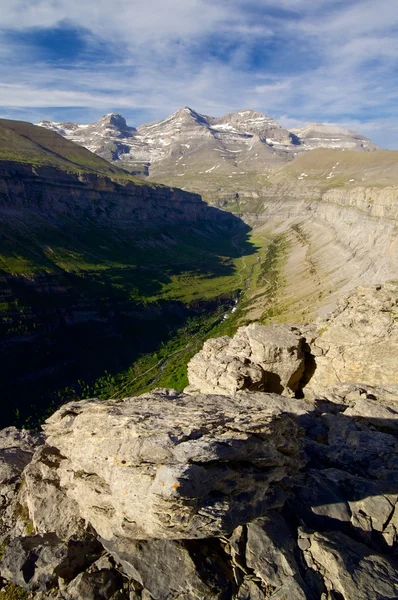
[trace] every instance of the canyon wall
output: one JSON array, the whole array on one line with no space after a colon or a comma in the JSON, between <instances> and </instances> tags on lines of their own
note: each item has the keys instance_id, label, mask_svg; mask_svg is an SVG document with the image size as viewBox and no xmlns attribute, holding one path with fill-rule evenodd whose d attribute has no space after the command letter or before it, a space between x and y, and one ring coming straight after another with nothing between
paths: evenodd
<instances>
[{"instance_id":1,"label":"canyon wall","mask_svg":"<svg viewBox=\"0 0 398 600\"><path fill-rule=\"evenodd\" d=\"M199 220L227 220L226 215L220 211L207 206L199 195L160 185L135 183L130 181L123 182L119 175L118 181L103 176L86 173L80 174L70 173L51 167L36 167L13 162L1 161L0 166L0 210L5 211L4 218L9 210L44 215L51 219L61 216L82 219L86 218L109 219L115 224L142 229L156 222L173 223L186 220L193 224Z\"/></svg>"},{"instance_id":2,"label":"canyon wall","mask_svg":"<svg viewBox=\"0 0 398 600\"><path fill-rule=\"evenodd\" d=\"M240 216L259 233L285 235L288 247L283 273L285 287L283 291L287 308L286 319L292 318L294 314L301 320L305 320L317 313L322 314L332 309L341 294L362 284L382 283L390 279L396 279L398 271L398 187L341 187L325 190L299 182L270 186L258 194L240 194L239 199ZM259 310L254 310L253 317L259 319Z\"/></svg>"}]
</instances>

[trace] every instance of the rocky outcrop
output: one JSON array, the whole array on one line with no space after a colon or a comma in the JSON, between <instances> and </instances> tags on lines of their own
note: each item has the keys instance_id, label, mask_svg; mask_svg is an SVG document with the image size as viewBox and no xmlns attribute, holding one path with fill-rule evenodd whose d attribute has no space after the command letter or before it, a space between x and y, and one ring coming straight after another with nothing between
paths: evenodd
<instances>
[{"instance_id":1,"label":"rocky outcrop","mask_svg":"<svg viewBox=\"0 0 398 600\"><path fill-rule=\"evenodd\" d=\"M237 525L262 515L265 509L281 504L284 494L278 484L302 464L299 430L288 413L306 414L305 404L294 404L278 396L260 394L233 399L224 396L188 395L159 392L117 402L84 401L68 404L49 419L45 427L48 445L56 447L62 457L55 469L61 485L78 506L80 514L91 524L103 539L183 539L206 538L229 534ZM242 463L246 465L244 478L239 467Z\"/></svg>"},{"instance_id":2,"label":"rocky outcrop","mask_svg":"<svg viewBox=\"0 0 398 600\"><path fill-rule=\"evenodd\" d=\"M398 284L393 281L382 286L362 287L339 301L336 310L324 320L319 321L314 337L310 344L312 352L316 357L316 369L307 389L318 395L330 386L342 382L360 382L374 386L398 384L397 358L398 352Z\"/></svg>"},{"instance_id":3,"label":"rocky outcrop","mask_svg":"<svg viewBox=\"0 0 398 600\"><path fill-rule=\"evenodd\" d=\"M193 357L188 365L189 386L186 391L191 392L233 394L241 390L274 392L292 397L297 390L304 371L304 339L297 329L284 325L266 327L257 323L253 323L246 327L239 328L233 339L227 336L206 341L201 351Z\"/></svg>"},{"instance_id":4,"label":"rocky outcrop","mask_svg":"<svg viewBox=\"0 0 398 600\"><path fill-rule=\"evenodd\" d=\"M20 508L1 520L9 525L6 535L3 530L1 577L30 591L38 599L81 600L88 598L164 600L168 598L258 600L268 599L319 600L338 598L372 600L394 599L397 595L398 567L397 404L388 401L386 390L349 385L333 391L333 400L306 402L258 392L238 392L234 397L189 395L163 389L140 397L110 402L91 400L67 404L46 423L46 442L32 454L33 446L29 445L29 465L16 471L14 496ZM385 410L377 417L374 409L381 401ZM11 450L0 457L6 466Z\"/></svg>"},{"instance_id":5,"label":"rocky outcrop","mask_svg":"<svg viewBox=\"0 0 398 600\"><path fill-rule=\"evenodd\" d=\"M84 400L67 404L45 422L45 439L13 429L4 430L0 439L0 471L2 495L0 541L0 582L6 590L18 585L36 600L51 598L58 600L273 600L394 600L398 595L398 384L386 383L391 376L388 360L378 365L381 385L367 385L366 378L360 383L333 381L304 400L249 389L253 379L220 395L160 389L136 398L113 401ZM300 382L304 394L309 386L308 355L311 349L316 368L324 368L334 347L345 351L341 336L353 330L366 344L376 332L375 344L380 342L383 328L387 348L393 328L383 322L394 310L397 289L393 285L357 291L327 323L339 336L329 338L328 353L318 352L325 331L256 327L242 328L233 340L221 338L219 350L235 346L241 362L229 383L238 381L244 358L260 362L272 353L274 372L286 365L286 353L265 352L265 348L283 347L279 339L292 334L294 351L306 338L304 370ZM269 333L281 334L271 347ZM212 362L226 365L215 352ZM359 329L372 322L376 330Z\"/></svg>"}]
</instances>

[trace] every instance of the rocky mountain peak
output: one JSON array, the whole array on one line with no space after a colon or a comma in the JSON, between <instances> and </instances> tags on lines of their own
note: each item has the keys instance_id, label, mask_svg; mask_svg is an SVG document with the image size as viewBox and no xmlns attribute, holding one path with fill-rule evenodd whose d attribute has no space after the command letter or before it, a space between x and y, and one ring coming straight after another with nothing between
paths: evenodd
<instances>
[{"instance_id":1,"label":"rocky mountain peak","mask_svg":"<svg viewBox=\"0 0 398 600\"><path fill-rule=\"evenodd\" d=\"M193 109L187 106L178 109L178 110L169 117L163 120L158 122L159 124L168 122L170 120L174 120L180 123L189 123L193 122L200 125L209 126L209 117L197 112Z\"/></svg>"},{"instance_id":2,"label":"rocky mountain peak","mask_svg":"<svg viewBox=\"0 0 398 600\"><path fill-rule=\"evenodd\" d=\"M243 133L259 136L262 142L272 147L284 147L288 148L295 143L291 133L285 129L281 127L279 123L262 113L249 109L243 109L236 112L227 114L220 118L214 120L213 128L218 129L225 129L236 130Z\"/></svg>"},{"instance_id":3,"label":"rocky mountain peak","mask_svg":"<svg viewBox=\"0 0 398 600\"><path fill-rule=\"evenodd\" d=\"M109 128L113 128L121 132L126 133L130 133L136 129L127 125L126 120L121 114L117 113L110 113L103 116L97 123L93 124L93 126Z\"/></svg>"},{"instance_id":4,"label":"rocky mountain peak","mask_svg":"<svg viewBox=\"0 0 398 600\"><path fill-rule=\"evenodd\" d=\"M106 123L113 124L111 125L122 127L126 127L127 125L125 118L120 114L116 113L110 113L106 115L104 115L100 121Z\"/></svg>"}]
</instances>

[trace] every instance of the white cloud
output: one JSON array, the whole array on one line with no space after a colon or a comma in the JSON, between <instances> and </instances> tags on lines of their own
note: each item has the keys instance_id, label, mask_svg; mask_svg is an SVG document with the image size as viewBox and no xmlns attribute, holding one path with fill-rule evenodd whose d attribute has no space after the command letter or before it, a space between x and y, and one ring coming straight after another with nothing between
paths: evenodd
<instances>
[{"instance_id":1,"label":"white cloud","mask_svg":"<svg viewBox=\"0 0 398 600\"><path fill-rule=\"evenodd\" d=\"M120 0L116 3L99 0L94 4L80 0L2 0L2 29L23 32L31 28L53 28L66 21L84 29L87 42L93 46L100 43L118 57L107 64L91 63L83 58L73 64L53 65L38 59L34 69L27 58L35 54L35 48L12 45L8 36L0 38L0 101L2 106L30 110L34 107L43 107L43 119L56 107L86 107L92 110L92 120L114 108L132 115L137 109L149 119L162 118L180 106L188 104L202 112L217 115L240 108L248 107L267 112L270 116L285 115L285 119L301 123L312 121L329 121L345 125L350 122L362 133L370 132L378 143L398 148L398 120L392 116L397 102L396 73L397 39L394 32L398 24L398 13L392 0L358 0L342 3L338 0L231 0L214 3L208 0ZM211 44L218 44L218 53L212 52ZM234 50L226 50L229 42L234 43ZM264 54L256 65L259 51ZM224 56L222 41L227 45ZM254 44L257 55L253 58Z\"/></svg>"}]
</instances>

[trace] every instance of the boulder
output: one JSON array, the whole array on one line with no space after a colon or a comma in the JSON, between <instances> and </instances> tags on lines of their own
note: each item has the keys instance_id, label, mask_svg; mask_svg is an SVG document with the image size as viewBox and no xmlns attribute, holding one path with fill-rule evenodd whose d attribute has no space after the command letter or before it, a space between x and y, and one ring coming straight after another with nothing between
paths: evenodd
<instances>
[{"instance_id":1,"label":"boulder","mask_svg":"<svg viewBox=\"0 0 398 600\"><path fill-rule=\"evenodd\" d=\"M233 339L227 336L207 340L204 344L203 349L192 358L188 365L188 375L189 385L185 392L214 393L232 395L241 390L272 392L292 397L297 390L305 367L304 339L296 328L285 325L264 326L256 323L239 328Z\"/></svg>"},{"instance_id":2,"label":"boulder","mask_svg":"<svg viewBox=\"0 0 398 600\"><path fill-rule=\"evenodd\" d=\"M286 488L286 478L306 463L302 452L301 429L295 421L297 415L307 415L311 405L270 394L241 394L237 397L210 395L192 395L161 391L118 401L85 400L66 404L47 420L45 427L48 444L57 448L62 458L56 468L61 488L77 504L80 514L104 538L110 540L116 536L131 539L167 538L171 539L204 538L228 534L238 525L263 515L267 509L283 504L285 493L280 486Z\"/></svg>"}]
</instances>

